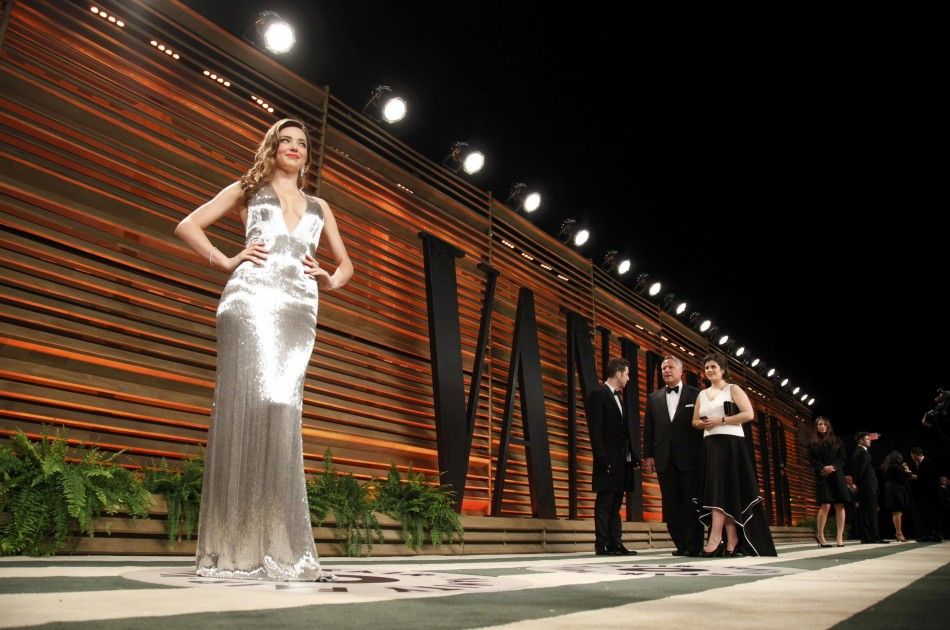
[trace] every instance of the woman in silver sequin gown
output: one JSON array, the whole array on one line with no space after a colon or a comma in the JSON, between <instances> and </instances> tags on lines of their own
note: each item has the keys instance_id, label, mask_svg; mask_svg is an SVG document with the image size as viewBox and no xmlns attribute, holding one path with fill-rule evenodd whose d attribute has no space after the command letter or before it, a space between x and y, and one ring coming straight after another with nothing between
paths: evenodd
<instances>
[{"instance_id":1,"label":"woman in silver sequin gown","mask_svg":"<svg viewBox=\"0 0 950 630\"><path fill-rule=\"evenodd\" d=\"M333 577L320 569L311 528L304 478L301 429L302 395L306 368L313 349L317 314L318 290L337 289L349 280L353 270L330 209L325 202L301 191L310 156L306 129L301 122L285 119L275 124L265 135L249 173L183 219L175 232L209 264L233 273L224 288L217 312L218 355L217 376L201 500L196 562L198 576L281 581L323 581ZM246 248L230 259L213 247L203 230L230 212L238 214L246 226ZM332 275L318 265L313 253L323 231L338 268Z\"/></svg>"}]
</instances>

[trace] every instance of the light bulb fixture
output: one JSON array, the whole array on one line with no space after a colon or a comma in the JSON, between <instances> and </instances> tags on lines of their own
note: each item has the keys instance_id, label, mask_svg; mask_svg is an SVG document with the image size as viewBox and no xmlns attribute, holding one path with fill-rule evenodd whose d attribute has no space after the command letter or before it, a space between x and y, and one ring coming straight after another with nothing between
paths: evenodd
<instances>
[{"instance_id":1,"label":"light bulb fixture","mask_svg":"<svg viewBox=\"0 0 950 630\"><path fill-rule=\"evenodd\" d=\"M385 85L379 85L373 91L369 99L362 109L363 113L370 115L378 122L385 122L391 124L403 120L407 112L407 105L405 100L395 95L390 87Z\"/></svg>"},{"instance_id":2,"label":"light bulb fixture","mask_svg":"<svg viewBox=\"0 0 950 630\"><path fill-rule=\"evenodd\" d=\"M268 50L276 54L282 54L290 51L295 42L294 29L277 12L267 10L257 14L254 25L260 39Z\"/></svg>"},{"instance_id":3,"label":"light bulb fixture","mask_svg":"<svg viewBox=\"0 0 950 630\"><path fill-rule=\"evenodd\" d=\"M541 196L539 192L529 190L527 184L520 182L513 185L506 200L506 204L518 210L529 214L537 210L541 204Z\"/></svg>"},{"instance_id":4,"label":"light bulb fixture","mask_svg":"<svg viewBox=\"0 0 950 630\"><path fill-rule=\"evenodd\" d=\"M470 149L468 143L459 141L454 143L450 148L450 152L443 160L443 165L457 173L462 169L468 174L473 174L479 171L483 168L485 161L485 155L479 151Z\"/></svg>"}]
</instances>

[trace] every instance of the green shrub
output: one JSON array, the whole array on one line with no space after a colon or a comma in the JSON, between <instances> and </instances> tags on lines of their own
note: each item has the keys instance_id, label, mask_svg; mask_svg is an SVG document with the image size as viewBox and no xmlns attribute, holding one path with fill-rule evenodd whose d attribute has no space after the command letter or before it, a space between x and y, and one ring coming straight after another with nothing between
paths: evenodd
<instances>
[{"instance_id":1,"label":"green shrub","mask_svg":"<svg viewBox=\"0 0 950 630\"><path fill-rule=\"evenodd\" d=\"M404 542L411 551L418 551L424 543L427 534L432 545L439 546L444 542L450 543L454 538L463 543L464 533L459 516L455 511L452 498L454 494L448 485L433 486L429 484L421 473L414 472L410 463L405 480L401 479L395 464L392 464L386 478L377 480L379 491L375 504L377 510L401 522Z\"/></svg>"},{"instance_id":2,"label":"green shrub","mask_svg":"<svg viewBox=\"0 0 950 630\"><path fill-rule=\"evenodd\" d=\"M352 474L341 475L332 464L331 451L326 449L323 471L311 479L307 485L307 493L312 519L317 526L322 525L331 515L336 524L335 533L347 556L354 557L368 554L372 550L374 538L380 542L384 539L371 503L368 498L366 487L358 483Z\"/></svg>"},{"instance_id":3,"label":"green shrub","mask_svg":"<svg viewBox=\"0 0 950 630\"><path fill-rule=\"evenodd\" d=\"M166 527L168 539L181 542L183 537L190 540L198 525L201 494L204 469L204 459L200 457L185 460L181 470L171 469L163 458L158 467L145 471L144 484L151 493L165 496L168 508Z\"/></svg>"},{"instance_id":4,"label":"green shrub","mask_svg":"<svg viewBox=\"0 0 950 630\"><path fill-rule=\"evenodd\" d=\"M82 455L79 461L67 461L68 446L62 434L51 437L44 433L39 441L32 443L21 430L7 443L0 445L0 513L3 517L0 527L0 554L50 555L64 550L72 528L91 537L93 533L93 518L102 514L114 514L124 507L134 518L147 518L151 495L138 478L128 470L113 463L119 452L107 456L95 448L75 448L76 455Z\"/></svg>"}]
</instances>

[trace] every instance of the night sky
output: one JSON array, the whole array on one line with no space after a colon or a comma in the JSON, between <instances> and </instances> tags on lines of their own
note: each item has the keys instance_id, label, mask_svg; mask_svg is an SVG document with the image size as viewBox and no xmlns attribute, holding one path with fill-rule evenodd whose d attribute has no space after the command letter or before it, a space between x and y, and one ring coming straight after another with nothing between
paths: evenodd
<instances>
[{"instance_id":1,"label":"night sky","mask_svg":"<svg viewBox=\"0 0 950 630\"><path fill-rule=\"evenodd\" d=\"M389 85L409 102L410 113L392 132L437 163L456 139L481 146L489 162L471 181L504 200L513 182L523 181L543 192L544 204L531 220L553 235L568 216L591 226L592 238L581 250L598 264L608 249L616 249L636 261L625 282L646 271L793 382L817 399L813 411L830 416L840 436L859 430L880 431L904 451L913 443L940 444L935 433L917 428L938 387L950 387L944 358L950 354L944 311L936 302L946 292L946 235L939 217L947 195L932 190L938 164L926 146L937 140L937 92L947 73L938 67L936 17L857 13L842 9L803 14L798 7L753 12L651 15L626 6L552 14L543 3L392 2L361 0L253 3L189 0L185 3L239 37L247 31L258 9L276 10L296 27L297 47L279 58L284 65L360 110L377 84Z\"/></svg>"}]
</instances>

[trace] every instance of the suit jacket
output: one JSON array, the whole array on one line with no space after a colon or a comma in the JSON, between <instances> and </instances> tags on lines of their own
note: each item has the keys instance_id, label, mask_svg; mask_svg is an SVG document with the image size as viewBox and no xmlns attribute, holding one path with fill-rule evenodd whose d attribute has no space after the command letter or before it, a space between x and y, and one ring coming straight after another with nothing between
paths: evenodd
<instances>
[{"instance_id":1,"label":"suit jacket","mask_svg":"<svg viewBox=\"0 0 950 630\"><path fill-rule=\"evenodd\" d=\"M908 463L912 473L917 476L917 480L910 480L909 484L915 498L919 500L924 499L929 500L935 498L939 484L939 477L936 467L933 462L929 457L925 457L919 465L912 457Z\"/></svg>"},{"instance_id":2,"label":"suit jacket","mask_svg":"<svg viewBox=\"0 0 950 630\"><path fill-rule=\"evenodd\" d=\"M854 483L858 486L859 492L868 491L876 491L878 487L877 475L871 463L871 459L869 453L862 446L857 446L852 456L851 463L851 470Z\"/></svg>"},{"instance_id":3,"label":"suit jacket","mask_svg":"<svg viewBox=\"0 0 950 630\"><path fill-rule=\"evenodd\" d=\"M807 452L810 465L815 473L816 480L822 480L821 470L828 465L833 465L839 471L844 471L845 463L845 452L843 444L839 441L836 445L829 442L822 442L815 446L809 443ZM861 483L855 482L860 487Z\"/></svg>"},{"instance_id":4,"label":"suit jacket","mask_svg":"<svg viewBox=\"0 0 950 630\"><path fill-rule=\"evenodd\" d=\"M586 411L589 437L594 458L592 489L599 492L620 492L634 488L633 464L639 461L631 442L629 427L617 404L616 399L608 386L602 383L589 393L586 401ZM627 452L631 454L632 462L626 462Z\"/></svg>"},{"instance_id":5,"label":"suit jacket","mask_svg":"<svg viewBox=\"0 0 950 630\"><path fill-rule=\"evenodd\" d=\"M662 387L648 396L645 415L643 457L654 457L657 471L663 472L673 464L679 471L692 471L698 469L702 450L703 433L693 428L691 424L699 389L683 384L681 390L678 404L671 422L666 399L666 387Z\"/></svg>"}]
</instances>

